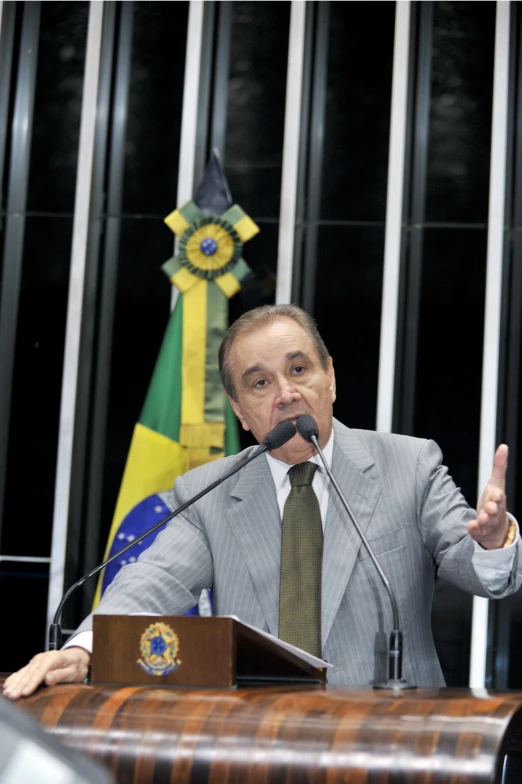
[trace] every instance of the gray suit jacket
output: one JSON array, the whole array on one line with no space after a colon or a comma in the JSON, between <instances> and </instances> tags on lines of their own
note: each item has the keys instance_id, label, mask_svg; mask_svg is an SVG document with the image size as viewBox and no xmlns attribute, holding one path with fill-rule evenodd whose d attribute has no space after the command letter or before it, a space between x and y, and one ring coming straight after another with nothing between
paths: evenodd
<instances>
[{"instance_id":1,"label":"gray suit jacket","mask_svg":"<svg viewBox=\"0 0 522 784\"><path fill-rule=\"evenodd\" d=\"M395 592L404 639L404 677L419 686L444 684L433 641L430 618L435 576L443 578L474 594L499 598L517 590L522 580L519 544L510 581L502 593L494 597L480 583L472 567L473 542L467 533L466 523L475 516L441 462L442 455L435 442L372 431L350 430L334 419L334 443L332 469ZM281 525L275 490L266 458L262 455L173 520L134 564L123 568L104 596L96 612L120 614L141 611L180 615L196 603L202 588L213 588L214 614L233 614L277 636ZM386 677L388 635L393 623L389 598L370 558L332 488L329 497L324 539L322 591L322 641L324 658L334 665L328 682L361 685ZM175 480L174 499L178 506L209 484L242 458L244 453L200 467ZM78 631L91 627L88 618Z\"/></svg>"}]
</instances>

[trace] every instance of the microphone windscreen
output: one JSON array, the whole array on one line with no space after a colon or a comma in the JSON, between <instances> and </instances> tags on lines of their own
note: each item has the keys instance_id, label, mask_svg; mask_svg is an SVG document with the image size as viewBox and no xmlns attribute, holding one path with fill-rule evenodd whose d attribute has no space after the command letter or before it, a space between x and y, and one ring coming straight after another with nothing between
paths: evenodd
<instances>
[{"instance_id":1,"label":"microphone windscreen","mask_svg":"<svg viewBox=\"0 0 522 784\"><path fill-rule=\"evenodd\" d=\"M263 442L263 445L267 447L268 451L274 450L279 448L292 438L296 433L296 426L290 421L283 421L276 426L266 437Z\"/></svg>"},{"instance_id":2,"label":"microphone windscreen","mask_svg":"<svg viewBox=\"0 0 522 784\"><path fill-rule=\"evenodd\" d=\"M301 415L297 420L297 429L301 436L307 441L311 441L312 436L319 437L319 433L317 425L314 419L309 415Z\"/></svg>"}]
</instances>

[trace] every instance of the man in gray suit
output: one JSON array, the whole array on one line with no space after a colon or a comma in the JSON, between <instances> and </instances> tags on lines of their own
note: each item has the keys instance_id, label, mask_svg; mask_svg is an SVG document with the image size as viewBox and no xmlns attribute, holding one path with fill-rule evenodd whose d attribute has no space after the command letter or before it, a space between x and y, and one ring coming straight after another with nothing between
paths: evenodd
<instances>
[{"instance_id":1,"label":"man in gray suit","mask_svg":"<svg viewBox=\"0 0 522 784\"><path fill-rule=\"evenodd\" d=\"M508 448L502 444L495 454L493 472L475 511L469 507L441 462L442 455L434 441L351 429L332 418L336 393L333 363L312 320L296 306L269 306L245 313L229 330L219 353L224 387L243 428L251 431L259 443L279 423L308 413L317 422L321 447L396 594L404 642L404 677L418 685L443 685L443 678L432 638L430 619L434 582L437 575L476 595L499 599L517 590L522 580L518 527L506 512L505 481ZM334 665L329 675L329 683L363 685L385 676L387 633L393 625L387 594L367 553L328 480L313 447L298 434L270 455L259 457L173 520L136 562L124 568L104 595L97 613L153 612L179 615L196 603L202 588L212 588L216 614L235 614L252 625L278 635L282 511L290 490L288 467L306 461L319 462L312 485L318 499L324 535L320 617L322 656ZM40 654L6 681L4 694L12 699L31 693L38 684L82 680L86 675L90 658L91 622L88 617L63 651ZM213 462L177 478L174 491L176 506L183 503L241 460L243 454Z\"/></svg>"}]
</instances>

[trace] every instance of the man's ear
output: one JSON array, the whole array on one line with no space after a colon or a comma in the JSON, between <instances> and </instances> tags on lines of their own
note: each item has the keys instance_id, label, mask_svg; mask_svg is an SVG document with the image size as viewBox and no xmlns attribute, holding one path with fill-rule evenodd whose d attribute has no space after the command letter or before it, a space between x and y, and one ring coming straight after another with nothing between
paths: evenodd
<instances>
[{"instance_id":1,"label":"man's ear","mask_svg":"<svg viewBox=\"0 0 522 784\"><path fill-rule=\"evenodd\" d=\"M242 415L241 410L239 404L228 395L227 396L229 401L231 405L233 411L239 420L243 429L248 432L250 429Z\"/></svg>"},{"instance_id":2,"label":"man's ear","mask_svg":"<svg viewBox=\"0 0 522 784\"><path fill-rule=\"evenodd\" d=\"M332 396L332 404L336 399L336 381L332 358L329 356L328 361L327 373L329 380L330 384L330 388Z\"/></svg>"}]
</instances>

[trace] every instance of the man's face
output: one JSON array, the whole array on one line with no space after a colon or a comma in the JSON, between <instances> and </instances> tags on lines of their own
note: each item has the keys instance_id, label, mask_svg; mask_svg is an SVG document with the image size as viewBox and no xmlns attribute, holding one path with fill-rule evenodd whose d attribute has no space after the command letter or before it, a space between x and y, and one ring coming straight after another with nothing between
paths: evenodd
<instances>
[{"instance_id":1,"label":"man's face","mask_svg":"<svg viewBox=\"0 0 522 784\"><path fill-rule=\"evenodd\" d=\"M232 345L230 352L230 365L237 401L230 400L232 407L245 430L250 430L260 444L269 432L283 420L295 421L300 415L307 414L315 418L319 431L319 443L322 448L329 439L332 427L332 408L335 397L335 377L331 358L326 369L322 367L318 353L311 339L302 327L291 318L282 317L250 333L238 336ZM298 434L271 455L289 464L304 462L315 453L315 449Z\"/></svg>"}]
</instances>

